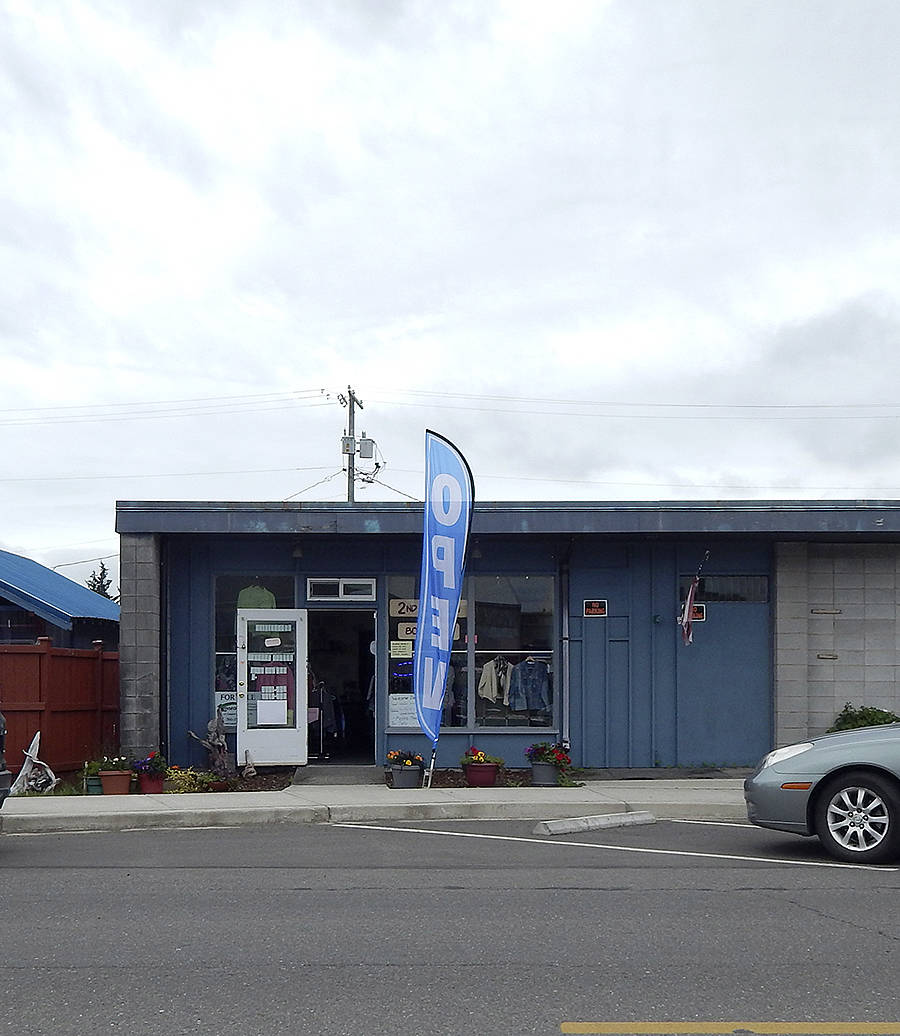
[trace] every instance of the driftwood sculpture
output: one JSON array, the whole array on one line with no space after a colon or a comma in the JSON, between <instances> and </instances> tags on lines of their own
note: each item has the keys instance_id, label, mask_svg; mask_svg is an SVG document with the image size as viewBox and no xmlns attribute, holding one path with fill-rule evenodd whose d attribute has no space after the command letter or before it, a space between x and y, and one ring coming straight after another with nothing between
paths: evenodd
<instances>
[{"instance_id":1,"label":"driftwood sculpture","mask_svg":"<svg viewBox=\"0 0 900 1036\"><path fill-rule=\"evenodd\" d=\"M209 754L209 768L215 775L223 778L233 776L235 772L228 755L225 734L225 726L222 707L218 707L214 718L207 725L207 738L203 739L189 729L188 734L206 748Z\"/></svg>"}]
</instances>

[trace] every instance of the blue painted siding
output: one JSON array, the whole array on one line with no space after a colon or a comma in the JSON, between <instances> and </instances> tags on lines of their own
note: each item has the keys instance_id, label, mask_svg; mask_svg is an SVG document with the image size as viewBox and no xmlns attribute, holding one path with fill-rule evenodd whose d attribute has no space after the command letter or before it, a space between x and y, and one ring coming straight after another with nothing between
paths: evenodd
<instances>
[{"instance_id":1,"label":"blue painted siding","mask_svg":"<svg viewBox=\"0 0 900 1036\"><path fill-rule=\"evenodd\" d=\"M582 543L572 559L570 606L573 710L572 741L575 762L592 767L632 767L753 764L771 745L772 690L770 604L715 602L707 605L707 622L695 624L694 644L684 647L677 624L679 577L694 573L706 547L641 543L597 551ZM770 574L769 547L715 545L703 574ZM608 618L582 618L583 600L607 599Z\"/></svg>"},{"instance_id":2,"label":"blue painted siding","mask_svg":"<svg viewBox=\"0 0 900 1036\"><path fill-rule=\"evenodd\" d=\"M725 542L657 539L611 541L602 536L582 536L573 543L554 537L475 537L468 574L553 574L562 582L561 559L568 557L568 593L560 605L569 611L569 678L568 720L574 762L591 767L640 767L701 764L750 764L771 747L772 689L770 605L720 602L708 605L706 622L695 627L695 644L682 647L677 624L679 579L693 572L708 546L712 552L703 574L771 574L769 546L765 543L730 546ZM387 735L384 730L387 688L387 578L390 574L416 576L421 542L417 537L270 537L200 535L167 538L169 753L175 762L204 765L205 752L186 732L204 733L211 714L214 665L214 588L216 575L249 572L294 576L297 606L304 606L306 576L376 576L379 600L357 606L378 611L376 762L392 747L428 748L416 732ZM451 767L470 744L504 757L509 765L525 766L524 748L532 741L556 737L562 727L507 734L493 730L441 731L438 764ZM607 598L610 610L606 619L583 618L583 600ZM562 682L557 669L556 696L562 708Z\"/></svg>"}]
</instances>

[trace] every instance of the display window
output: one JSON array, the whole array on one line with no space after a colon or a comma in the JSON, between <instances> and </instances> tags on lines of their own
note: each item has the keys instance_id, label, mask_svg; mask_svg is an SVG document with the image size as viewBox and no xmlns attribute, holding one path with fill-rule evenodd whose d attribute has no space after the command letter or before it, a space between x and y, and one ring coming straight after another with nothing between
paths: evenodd
<instances>
[{"instance_id":1,"label":"display window","mask_svg":"<svg viewBox=\"0 0 900 1036\"><path fill-rule=\"evenodd\" d=\"M550 576L478 576L467 579L456 624L445 690L442 726L458 728L548 726L553 724L554 681L553 674L555 631L554 604L554 579ZM413 695L413 658L418 608L418 579L394 576L389 583L388 727L417 727Z\"/></svg>"},{"instance_id":2,"label":"display window","mask_svg":"<svg viewBox=\"0 0 900 1036\"><path fill-rule=\"evenodd\" d=\"M412 577L391 577L389 589L388 616L388 705L387 726L392 727L418 727L413 696L413 662L418 613L418 580ZM467 604L464 599L460 604L459 615L454 629L450 663L445 683L442 727L466 727L468 722L467 674Z\"/></svg>"},{"instance_id":3,"label":"display window","mask_svg":"<svg viewBox=\"0 0 900 1036\"><path fill-rule=\"evenodd\" d=\"M477 576L470 581L474 594L475 626L475 725L481 727L532 726L548 726L552 725L553 709L554 582L550 576Z\"/></svg>"}]
</instances>

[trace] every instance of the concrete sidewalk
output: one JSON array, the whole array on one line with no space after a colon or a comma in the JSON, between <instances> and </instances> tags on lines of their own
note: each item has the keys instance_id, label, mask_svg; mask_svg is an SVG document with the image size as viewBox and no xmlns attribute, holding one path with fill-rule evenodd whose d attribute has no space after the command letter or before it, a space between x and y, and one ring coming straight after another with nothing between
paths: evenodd
<instances>
[{"instance_id":1,"label":"concrete sidewalk","mask_svg":"<svg viewBox=\"0 0 900 1036\"><path fill-rule=\"evenodd\" d=\"M394 790L384 785L293 785L281 791L159 795L18 797L8 799L0 812L0 831L7 834L107 831L139 828L220 827L275 823L330 823L405 820L466 819L521 819L552 820L647 810L660 818L746 821L741 779L723 778L699 780L610 780L586 782L582 787Z\"/></svg>"}]
</instances>

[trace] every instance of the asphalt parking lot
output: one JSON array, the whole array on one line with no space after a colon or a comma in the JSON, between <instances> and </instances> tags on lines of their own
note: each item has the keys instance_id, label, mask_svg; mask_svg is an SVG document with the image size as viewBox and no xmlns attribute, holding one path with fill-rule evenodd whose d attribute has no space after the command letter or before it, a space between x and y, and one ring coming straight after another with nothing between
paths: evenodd
<instances>
[{"instance_id":1,"label":"asphalt parking lot","mask_svg":"<svg viewBox=\"0 0 900 1036\"><path fill-rule=\"evenodd\" d=\"M801 839L734 822L661 820L653 824L558 836L534 835L537 820L419 821L348 824L266 824L205 828L1 836L0 861L5 893L4 933L14 949L0 983L12 1025L63 1036L118 1027L136 1029L149 1017L158 1036L214 1036L235 1023L246 1033L314 1033L335 1036L401 1031L447 1036L476 1031L508 1036L567 1032L616 1034L703 1033L833 1034L900 1033L900 1003L894 995L900 916L891 907L900 884L900 867L852 867L828 858L814 839Z\"/></svg>"},{"instance_id":2,"label":"asphalt parking lot","mask_svg":"<svg viewBox=\"0 0 900 1036\"><path fill-rule=\"evenodd\" d=\"M509 842L509 847L546 844L576 855L589 854L594 866L658 867L668 859L673 864L695 861L709 867L731 868L735 866L784 867L867 871L900 875L900 862L876 867L837 861L826 853L816 837L808 838L761 829L748 823L662 819L650 824L553 835L535 833L536 822L529 820L492 821L418 821L346 825L358 829L396 833L398 837L452 837L488 843Z\"/></svg>"}]
</instances>

